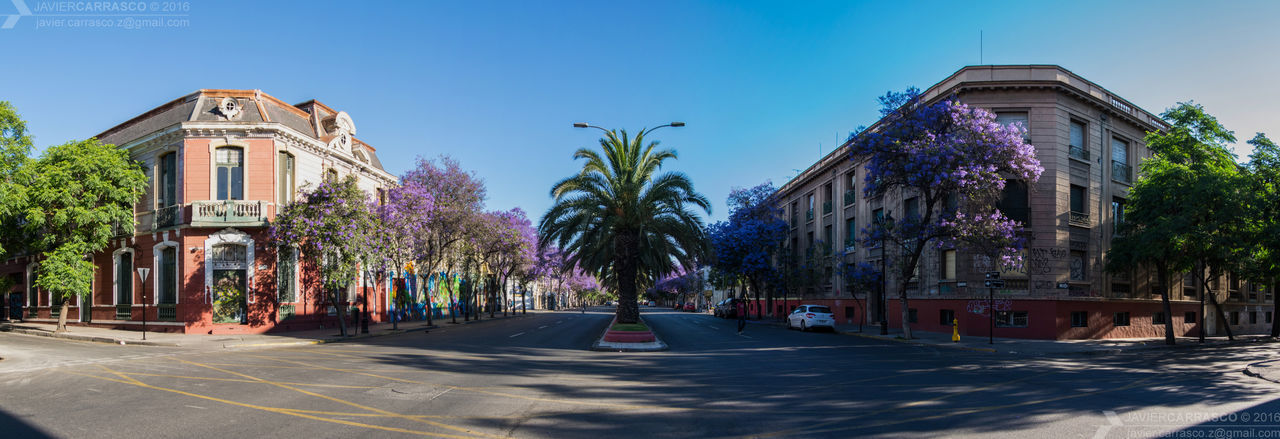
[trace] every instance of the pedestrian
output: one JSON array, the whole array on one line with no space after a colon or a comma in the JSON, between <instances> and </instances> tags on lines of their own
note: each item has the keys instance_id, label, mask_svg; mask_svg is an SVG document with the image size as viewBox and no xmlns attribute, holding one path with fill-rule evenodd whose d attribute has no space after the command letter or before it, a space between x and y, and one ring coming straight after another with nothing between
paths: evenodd
<instances>
[{"instance_id":1,"label":"pedestrian","mask_svg":"<svg viewBox=\"0 0 1280 439\"><path fill-rule=\"evenodd\" d=\"M735 304L737 317L738 317L737 332L740 336L742 334L744 329L746 325L746 307L744 302L738 299Z\"/></svg>"}]
</instances>

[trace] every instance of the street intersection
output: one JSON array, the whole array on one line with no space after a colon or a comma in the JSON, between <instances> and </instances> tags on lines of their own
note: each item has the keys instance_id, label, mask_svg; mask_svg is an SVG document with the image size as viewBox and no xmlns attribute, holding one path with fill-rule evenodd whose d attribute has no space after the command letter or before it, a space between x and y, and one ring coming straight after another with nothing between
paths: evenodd
<instances>
[{"instance_id":1,"label":"street intersection","mask_svg":"<svg viewBox=\"0 0 1280 439\"><path fill-rule=\"evenodd\" d=\"M462 438L491 437L968 437L1147 437L1176 432L1274 431L1280 423L1280 385L1242 375L1243 364L1274 357L1273 345L1240 345L1091 356L1032 357L901 344L828 333L807 333L754 324L739 336L733 322L699 314L646 309L643 315L671 350L652 354L587 351L612 316L603 308L586 312L539 312L523 318L498 320L340 343L255 349L200 349L150 346L117 346L0 333L0 431L20 433L16 437L191 437L253 435L313 437L414 436Z\"/></svg>"}]
</instances>

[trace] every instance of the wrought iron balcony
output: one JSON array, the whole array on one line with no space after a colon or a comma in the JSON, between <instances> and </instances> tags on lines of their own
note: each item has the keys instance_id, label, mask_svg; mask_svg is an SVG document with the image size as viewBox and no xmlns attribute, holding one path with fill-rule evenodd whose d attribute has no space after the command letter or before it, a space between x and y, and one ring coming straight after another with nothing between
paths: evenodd
<instances>
[{"instance_id":1,"label":"wrought iron balcony","mask_svg":"<svg viewBox=\"0 0 1280 439\"><path fill-rule=\"evenodd\" d=\"M1069 158L1070 158L1086 162L1090 161L1090 151L1080 146L1074 145L1069 146Z\"/></svg>"},{"instance_id":2,"label":"wrought iron balcony","mask_svg":"<svg viewBox=\"0 0 1280 439\"><path fill-rule=\"evenodd\" d=\"M1113 161L1112 162L1112 179L1119 182L1128 183L1132 182L1132 167L1123 162Z\"/></svg>"},{"instance_id":3,"label":"wrought iron balcony","mask_svg":"<svg viewBox=\"0 0 1280 439\"><path fill-rule=\"evenodd\" d=\"M824 215L829 214L831 213L833 208L832 206L832 202L831 201L827 201L823 203L822 207L822 211Z\"/></svg>"},{"instance_id":4,"label":"wrought iron balcony","mask_svg":"<svg viewBox=\"0 0 1280 439\"><path fill-rule=\"evenodd\" d=\"M173 227L182 223L182 210L183 206L181 204L160 208L155 211L154 218L154 223L153 230L169 227Z\"/></svg>"},{"instance_id":5,"label":"wrought iron balcony","mask_svg":"<svg viewBox=\"0 0 1280 439\"><path fill-rule=\"evenodd\" d=\"M157 304L158 316L158 320L165 321L176 321L176 304Z\"/></svg>"},{"instance_id":6,"label":"wrought iron balcony","mask_svg":"<svg viewBox=\"0 0 1280 439\"><path fill-rule=\"evenodd\" d=\"M119 222L112 223L112 237L115 238L132 236L133 233L129 230L126 225Z\"/></svg>"},{"instance_id":7,"label":"wrought iron balcony","mask_svg":"<svg viewBox=\"0 0 1280 439\"><path fill-rule=\"evenodd\" d=\"M226 201L196 201L192 203L192 214L191 223L192 227L258 226L266 226L267 202L261 201L224 200Z\"/></svg>"},{"instance_id":8,"label":"wrought iron balcony","mask_svg":"<svg viewBox=\"0 0 1280 439\"><path fill-rule=\"evenodd\" d=\"M856 194L855 190L850 189L845 191L844 196L844 205L848 206L854 204L856 200Z\"/></svg>"},{"instance_id":9,"label":"wrought iron balcony","mask_svg":"<svg viewBox=\"0 0 1280 439\"><path fill-rule=\"evenodd\" d=\"M1071 211L1069 214L1068 222L1070 226L1084 227L1086 228L1091 227L1091 221L1090 214L1086 213Z\"/></svg>"}]
</instances>

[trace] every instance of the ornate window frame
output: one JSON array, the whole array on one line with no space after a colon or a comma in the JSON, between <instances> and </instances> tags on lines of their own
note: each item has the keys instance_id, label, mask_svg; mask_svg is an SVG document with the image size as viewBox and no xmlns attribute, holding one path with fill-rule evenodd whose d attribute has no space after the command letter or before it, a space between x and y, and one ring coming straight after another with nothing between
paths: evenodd
<instances>
[{"instance_id":1,"label":"ornate window frame","mask_svg":"<svg viewBox=\"0 0 1280 439\"><path fill-rule=\"evenodd\" d=\"M210 295L212 290L213 266L209 261L214 246L220 244L235 244L245 246L246 270L246 303L254 303L254 293L253 295L255 267L254 263L255 259L254 252L255 241L246 233L234 228L226 228L209 236L204 242L204 284L207 303L213 303Z\"/></svg>"},{"instance_id":2,"label":"ornate window frame","mask_svg":"<svg viewBox=\"0 0 1280 439\"><path fill-rule=\"evenodd\" d=\"M122 247L112 252L112 294L111 305L119 305L119 257L124 253L130 253L130 258L133 262L133 269L137 269L137 255L136 250L130 247ZM137 305L136 301L132 300L132 296L138 295L136 289L131 290L131 305ZM133 283L132 269L129 281Z\"/></svg>"},{"instance_id":3,"label":"ornate window frame","mask_svg":"<svg viewBox=\"0 0 1280 439\"><path fill-rule=\"evenodd\" d=\"M152 305L159 305L160 283L161 255L163 251L168 248L175 248L175 271L173 280L175 289L174 305L180 303L181 297L182 251L180 243L167 239L154 245L152 249L153 255L152 261L153 273L151 273L152 291Z\"/></svg>"}]
</instances>

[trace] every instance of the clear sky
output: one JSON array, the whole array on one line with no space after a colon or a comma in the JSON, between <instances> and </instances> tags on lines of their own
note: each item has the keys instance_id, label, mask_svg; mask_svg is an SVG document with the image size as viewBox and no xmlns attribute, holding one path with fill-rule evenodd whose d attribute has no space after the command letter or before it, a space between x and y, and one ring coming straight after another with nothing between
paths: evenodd
<instances>
[{"instance_id":1,"label":"clear sky","mask_svg":"<svg viewBox=\"0 0 1280 439\"><path fill-rule=\"evenodd\" d=\"M715 202L712 220L725 218L724 199L730 189L770 180L779 185L829 151L854 128L875 121L877 96L914 85L924 89L966 65L979 64L979 32L984 33L983 64L1059 64L1155 113L1185 99L1200 102L1241 138L1240 158L1248 154L1244 141L1260 130L1280 138L1280 25L1280 2L1118 1L779 2L551 1L273 2L191 1L187 10L174 11L187 25L140 29L66 27L23 16L12 29L0 29L0 100L12 101L27 121L39 147L91 136L150 109L201 88L261 89L291 104L314 98L351 115L362 139L375 146L389 172L400 174L419 156L452 155L487 181L490 210L521 206L537 219L550 203L549 185L579 168L569 155L578 147L595 145L598 131L571 128L578 121L631 130L682 120L689 126L656 131L655 137L681 154L667 169L688 173L699 190ZM56 2L24 0L34 14ZM0 22L18 9L0 0Z\"/></svg>"}]
</instances>

